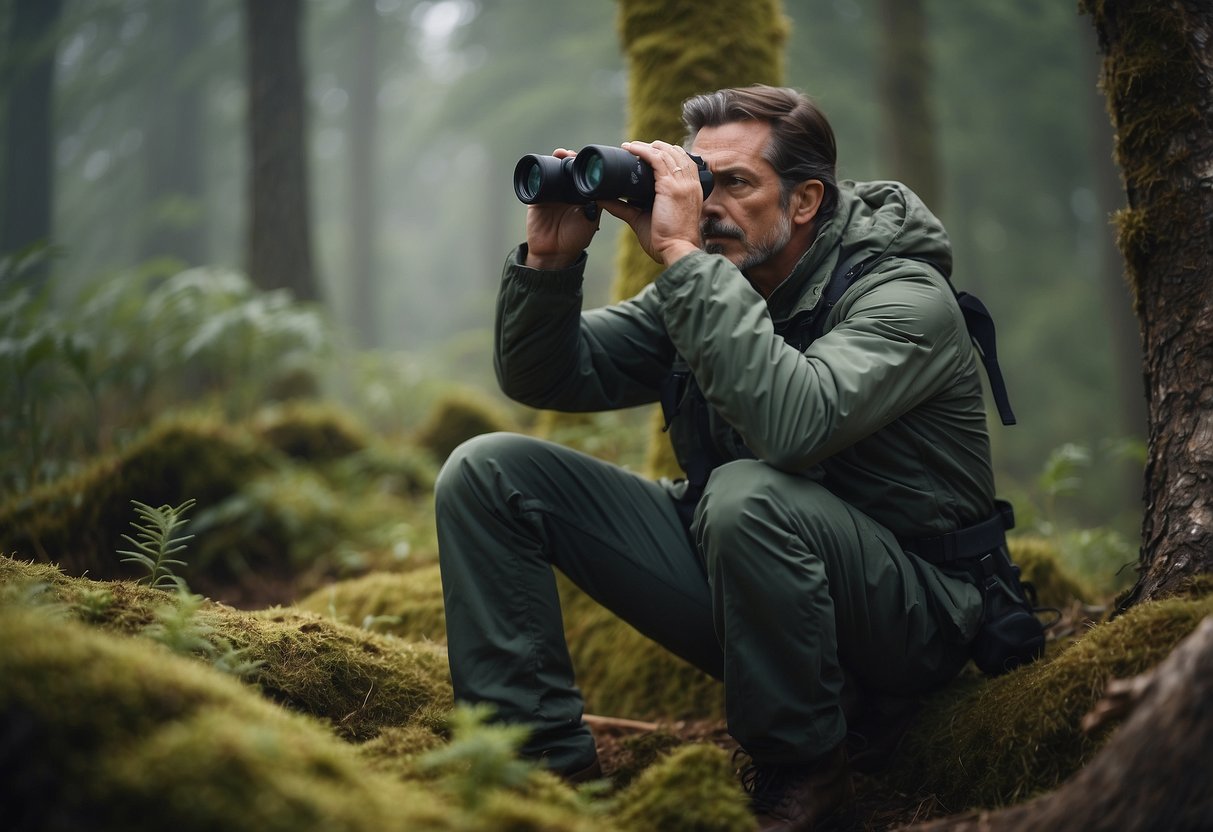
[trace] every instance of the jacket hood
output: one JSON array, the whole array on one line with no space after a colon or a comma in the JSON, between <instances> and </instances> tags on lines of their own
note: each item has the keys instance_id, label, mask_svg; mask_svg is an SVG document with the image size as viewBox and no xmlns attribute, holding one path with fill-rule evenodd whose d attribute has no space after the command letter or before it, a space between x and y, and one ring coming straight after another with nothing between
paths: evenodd
<instances>
[{"instance_id":1,"label":"jacket hood","mask_svg":"<svg viewBox=\"0 0 1213 832\"><path fill-rule=\"evenodd\" d=\"M902 257L929 262L946 277L950 277L952 266L951 246L944 226L915 193L902 183L891 181L858 182L843 179L839 184L839 200L834 214L821 228L814 243L797 264L789 278L772 293L769 304L773 318L782 320L815 307L832 272L839 263Z\"/></svg>"}]
</instances>

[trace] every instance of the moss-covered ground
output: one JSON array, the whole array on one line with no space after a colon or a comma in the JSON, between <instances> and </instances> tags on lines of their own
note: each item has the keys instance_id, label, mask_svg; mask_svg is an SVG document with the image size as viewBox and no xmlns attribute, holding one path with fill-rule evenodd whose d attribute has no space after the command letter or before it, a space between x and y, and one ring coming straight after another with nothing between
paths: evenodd
<instances>
[{"instance_id":1,"label":"moss-covered ground","mask_svg":"<svg viewBox=\"0 0 1213 832\"><path fill-rule=\"evenodd\" d=\"M316 406L271 410L236 426L208 416L176 417L64 479L0 504L0 753L5 824L24 829L623 829L751 829L724 725L722 686L637 634L562 578L559 583L569 643L589 713L609 719L594 724L608 779L581 793L515 759L516 736L452 706L430 491L439 451L385 444L343 413ZM863 822L873 830L970 808L1011 804L1055 787L1098 751L1107 734L1088 736L1078 726L1110 678L1134 675L1156 664L1213 609L1213 587L1196 583L1187 596L1146 604L1107 622L1085 582L1061 568L1050 540L1015 539L1012 550L1043 604L1061 610L1045 660L993 680L969 671L925 702L883 771L858 777ZM152 589L116 554L131 532L132 498L153 505L174 504L198 499L183 552L185 589Z\"/></svg>"}]
</instances>

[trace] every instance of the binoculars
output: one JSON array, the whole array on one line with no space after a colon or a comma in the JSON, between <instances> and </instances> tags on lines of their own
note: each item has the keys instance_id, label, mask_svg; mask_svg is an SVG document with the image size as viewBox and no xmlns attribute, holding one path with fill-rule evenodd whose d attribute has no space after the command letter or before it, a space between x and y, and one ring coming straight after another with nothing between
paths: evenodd
<instances>
[{"instance_id":1,"label":"binoculars","mask_svg":"<svg viewBox=\"0 0 1213 832\"><path fill-rule=\"evenodd\" d=\"M631 204L644 208L651 205L655 197L653 172L650 166L638 157L619 147L600 145L587 145L573 157L562 159L548 155L528 154L520 159L514 170L514 189L519 200L525 204L552 203L584 204L601 199L625 199ZM711 193L714 178L702 159L692 155L691 159L696 163L705 199Z\"/></svg>"}]
</instances>

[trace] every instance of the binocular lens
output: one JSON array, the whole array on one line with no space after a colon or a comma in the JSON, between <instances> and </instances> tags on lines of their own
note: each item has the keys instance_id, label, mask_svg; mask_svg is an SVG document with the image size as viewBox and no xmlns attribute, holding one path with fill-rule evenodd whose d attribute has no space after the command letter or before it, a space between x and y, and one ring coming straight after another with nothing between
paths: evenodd
<instances>
[{"instance_id":1,"label":"binocular lens","mask_svg":"<svg viewBox=\"0 0 1213 832\"><path fill-rule=\"evenodd\" d=\"M515 168L514 175L514 186L516 195L520 201L529 204L552 202L562 202L582 205L588 201L574 187L570 170L572 163L572 158L561 159L554 156L530 154L520 159Z\"/></svg>"},{"instance_id":2,"label":"binocular lens","mask_svg":"<svg viewBox=\"0 0 1213 832\"><path fill-rule=\"evenodd\" d=\"M526 177L525 192L530 198L534 198L538 194L542 181L542 175L539 163L535 163L531 165Z\"/></svg>"},{"instance_id":3,"label":"binocular lens","mask_svg":"<svg viewBox=\"0 0 1213 832\"><path fill-rule=\"evenodd\" d=\"M586 165L584 173L584 184L590 189L596 189L601 185L603 177L605 164L602 156L594 154Z\"/></svg>"}]
</instances>

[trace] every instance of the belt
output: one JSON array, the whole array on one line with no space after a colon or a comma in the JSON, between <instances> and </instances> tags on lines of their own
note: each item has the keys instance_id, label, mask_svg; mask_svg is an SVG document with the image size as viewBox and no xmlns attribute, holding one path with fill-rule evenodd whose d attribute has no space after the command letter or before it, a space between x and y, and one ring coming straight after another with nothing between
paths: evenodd
<instances>
[{"instance_id":1,"label":"belt","mask_svg":"<svg viewBox=\"0 0 1213 832\"><path fill-rule=\"evenodd\" d=\"M1006 539L1005 531L1014 527L1014 513L1010 503L1003 500L995 500L996 514L981 523L939 535L908 539L898 539L902 548L913 553L934 565L946 565L961 560L977 557L1004 546Z\"/></svg>"}]
</instances>

